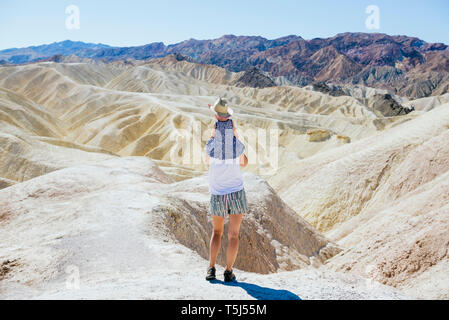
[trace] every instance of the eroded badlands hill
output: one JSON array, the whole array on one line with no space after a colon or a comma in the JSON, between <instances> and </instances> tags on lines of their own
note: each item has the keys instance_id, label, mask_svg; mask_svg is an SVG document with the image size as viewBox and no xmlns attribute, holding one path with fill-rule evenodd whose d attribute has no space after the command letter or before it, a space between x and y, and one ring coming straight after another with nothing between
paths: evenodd
<instances>
[{"instance_id":1,"label":"eroded badlands hill","mask_svg":"<svg viewBox=\"0 0 449 320\"><path fill-rule=\"evenodd\" d=\"M449 188L449 104L444 104L417 118L380 133L339 148L324 152L285 167L269 181L289 205L315 227L347 249L328 263L338 270L372 275L378 281L401 288L414 295L420 294L433 298L448 298L448 279L446 271L449 259Z\"/></svg>"},{"instance_id":2,"label":"eroded badlands hill","mask_svg":"<svg viewBox=\"0 0 449 320\"><path fill-rule=\"evenodd\" d=\"M0 66L0 256L3 297L45 297L206 298L212 291L202 285L180 294L179 287L154 277L148 279L149 270L171 281L181 281L187 264L199 272L192 284L202 281L211 225L206 214L208 198L206 164L183 161L183 155L198 156L208 138L213 120L206 106L220 96L228 98L235 111L235 121L244 140L249 131L276 129L278 134L277 170L270 170L270 149L261 141L245 141L248 147L258 151L260 158L246 170L245 179L251 211L243 225L241 253L235 267L249 272L241 273L244 279L266 281L278 290L289 290L301 298L402 298L394 289L367 282L367 278L393 285L415 297L446 298L447 230L448 107L446 95L412 101L380 90L358 86L342 86L343 95L333 95L306 87L276 86L263 89L233 86L243 74L230 72L217 66L196 64L175 56L141 62L94 63L90 61L73 63L46 62L20 66ZM178 149L172 134L181 130L184 139L196 134L199 129L198 154L192 149ZM83 286L77 291L66 291L67 272L77 268ZM414 112L392 116L387 105L416 106ZM242 288L229 288L222 297L256 297L239 293ZM262 278L250 272L279 274L279 278ZM269 179L269 185L254 173ZM154 288L154 294L147 294L148 288Z\"/></svg>"},{"instance_id":3,"label":"eroded badlands hill","mask_svg":"<svg viewBox=\"0 0 449 320\"><path fill-rule=\"evenodd\" d=\"M236 111L235 121L244 139L249 131L258 134L256 130L278 130L279 144L278 152L280 164L307 157L325 149L332 148L367 136L416 115L412 114L402 117L384 117L362 103L360 99L347 95L336 97L311 90L285 86L260 89L231 86L241 75L210 65L201 65L185 61L178 61L174 55L163 59L156 59L140 65L89 63L57 63L51 62L0 68L0 83L2 132L18 136L22 132L42 137L48 142L59 145L74 144L123 156L146 156L156 160L179 179L191 177L207 169L203 162L193 164L183 158L187 150L180 150L178 156L173 159L172 151L179 142L172 136L175 131L183 129L183 134L195 134L202 148L209 137L213 120L206 106L220 96L227 97ZM248 139L248 143L261 155L258 160L266 163L249 169L261 175L268 174L264 168L269 165L267 147L259 142ZM315 138L314 130L325 130L325 138ZM21 176L12 177L5 174L1 177L19 181L25 180ZM4 138L9 143L23 144L9 136ZM174 168L171 162L183 167Z\"/></svg>"}]
</instances>

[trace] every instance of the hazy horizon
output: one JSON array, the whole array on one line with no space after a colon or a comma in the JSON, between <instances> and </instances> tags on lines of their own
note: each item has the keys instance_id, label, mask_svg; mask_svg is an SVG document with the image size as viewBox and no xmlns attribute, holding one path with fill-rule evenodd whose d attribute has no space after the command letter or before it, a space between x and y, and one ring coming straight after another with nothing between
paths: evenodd
<instances>
[{"instance_id":1,"label":"hazy horizon","mask_svg":"<svg viewBox=\"0 0 449 320\"><path fill-rule=\"evenodd\" d=\"M203 39L191 38L187 39L174 43L167 43L163 41L155 41L146 43L138 44L134 46L114 46L107 43L101 42L86 42L81 40L65 39L59 41L55 41L46 43L32 44L21 47L0 48L0 52L1 51L12 49L19 49L49 45L57 43L61 43L67 41L75 42L79 42L87 44L99 45L103 45L111 47L116 48L137 47L147 45L153 43L162 43L167 46L176 44L193 39L193 40L204 41L216 39L226 36L230 35L238 37L240 36L257 37L262 37L268 40L273 40L284 37L292 35L299 36L306 40L311 40L317 38L330 38L339 34L346 33L364 33L362 32L343 32L332 35L328 37L323 37L305 38L298 34L289 34L275 38L268 38L258 35L247 35L243 34L239 35L231 34L224 34L216 38ZM402 36L415 37L405 34L391 34L383 33L379 32L378 34L385 34L389 36ZM419 39L424 41L428 43L433 43L420 38ZM449 45L449 43L441 42L444 44ZM370 32L364 32L368 34ZM375 32L370 34L376 34Z\"/></svg>"}]
</instances>

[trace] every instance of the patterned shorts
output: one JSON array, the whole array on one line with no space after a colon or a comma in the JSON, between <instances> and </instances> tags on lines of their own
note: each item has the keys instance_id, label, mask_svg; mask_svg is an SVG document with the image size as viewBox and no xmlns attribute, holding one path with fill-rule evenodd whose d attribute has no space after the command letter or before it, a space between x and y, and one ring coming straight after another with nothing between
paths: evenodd
<instances>
[{"instance_id":1,"label":"patterned shorts","mask_svg":"<svg viewBox=\"0 0 449 320\"><path fill-rule=\"evenodd\" d=\"M244 188L240 191L224 195L211 195L209 211L211 215L225 217L229 214L242 214L248 211L246 195Z\"/></svg>"}]
</instances>

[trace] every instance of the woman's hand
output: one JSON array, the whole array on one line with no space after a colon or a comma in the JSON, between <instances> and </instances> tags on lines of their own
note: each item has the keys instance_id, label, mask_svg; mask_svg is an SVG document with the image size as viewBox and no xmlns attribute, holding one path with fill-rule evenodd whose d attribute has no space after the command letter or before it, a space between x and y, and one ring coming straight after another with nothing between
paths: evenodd
<instances>
[{"instance_id":1,"label":"woman's hand","mask_svg":"<svg viewBox=\"0 0 449 320\"><path fill-rule=\"evenodd\" d=\"M242 154L240 157L240 166L242 167L246 167L248 163L248 159L245 154Z\"/></svg>"}]
</instances>

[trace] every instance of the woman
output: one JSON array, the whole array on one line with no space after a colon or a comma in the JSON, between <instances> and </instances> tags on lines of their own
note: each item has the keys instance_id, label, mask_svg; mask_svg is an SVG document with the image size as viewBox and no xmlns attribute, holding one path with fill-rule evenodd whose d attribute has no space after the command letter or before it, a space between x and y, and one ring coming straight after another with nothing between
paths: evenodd
<instances>
[{"instance_id":1,"label":"woman","mask_svg":"<svg viewBox=\"0 0 449 320\"><path fill-rule=\"evenodd\" d=\"M212 109L218 121L215 124L212 136L206 146L206 160L209 165L209 180L211 196L210 205L210 212L213 224L213 230L210 242L210 261L207 273L206 280L212 280L216 279L216 272L215 265L217 256L219 251L224 227L225 217L229 215L228 234L228 245L226 253L226 268L224 274L224 282L234 281L236 278L233 272L232 268L237 256L239 241L239 231L243 216L248 211L246 198L240 166L245 167L248 162L247 157L243 154L244 146L237 138L234 124L231 119L232 111L223 99L219 98Z\"/></svg>"}]
</instances>

